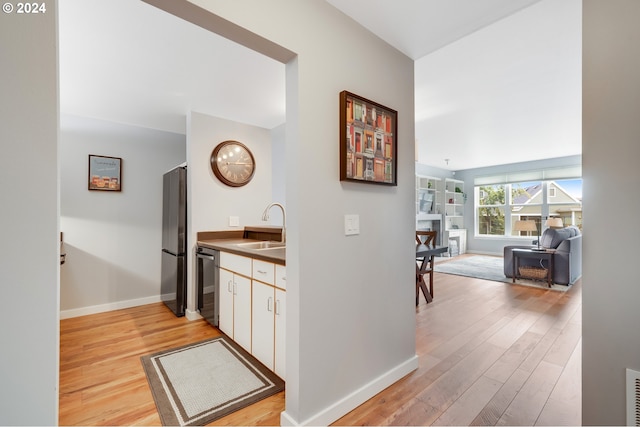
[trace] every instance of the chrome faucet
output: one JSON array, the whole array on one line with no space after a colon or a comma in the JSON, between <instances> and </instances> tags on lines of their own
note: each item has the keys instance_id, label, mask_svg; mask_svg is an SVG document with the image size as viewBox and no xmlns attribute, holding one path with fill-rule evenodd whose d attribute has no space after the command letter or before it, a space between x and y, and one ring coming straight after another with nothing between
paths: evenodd
<instances>
[{"instance_id":1,"label":"chrome faucet","mask_svg":"<svg viewBox=\"0 0 640 427\"><path fill-rule=\"evenodd\" d=\"M278 206L282 211L283 222L282 227L281 238L281 242L284 243L286 242L286 215L284 206L282 204L273 202L275 203L270 203L265 209L262 215L262 221L268 221L269 219L269 212L270 208L274 206Z\"/></svg>"}]
</instances>

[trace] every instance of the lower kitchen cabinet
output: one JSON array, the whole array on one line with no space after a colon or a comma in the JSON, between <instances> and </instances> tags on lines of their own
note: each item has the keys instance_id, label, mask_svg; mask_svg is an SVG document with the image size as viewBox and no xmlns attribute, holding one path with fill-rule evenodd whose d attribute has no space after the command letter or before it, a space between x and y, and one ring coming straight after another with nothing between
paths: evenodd
<instances>
[{"instance_id":1,"label":"lower kitchen cabinet","mask_svg":"<svg viewBox=\"0 0 640 427\"><path fill-rule=\"evenodd\" d=\"M274 350L275 328L274 309L275 311L275 288L271 286L257 281L253 281L253 289L252 332L252 354L266 366L272 370L274 367Z\"/></svg>"},{"instance_id":2,"label":"lower kitchen cabinet","mask_svg":"<svg viewBox=\"0 0 640 427\"><path fill-rule=\"evenodd\" d=\"M253 288L252 293L252 354L260 361L279 376L285 380L285 336L286 292L264 283L254 280L252 284Z\"/></svg>"},{"instance_id":3,"label":"lower kitchen cabinet","mask_svg":"<svg viewBox=\"0 0 640 427\"><path fill-rule=\"evenodd\" d=\"M219 320L218 328L227 335L233 339L233 308L234 304L233 291L233 281L234 273L220 268L219 273Z\"/></svg>"},{"instance_id":4,"label":"lower kitchen cabinet","mask_svg":"<svg viewBox=\"0 0 640 427\"><path fill-rule=\"evenodd\" d=\"M257 359L281 378L285 379L285 336L286 302L286 270L284 266L227 253L221 251L220 258L219 283L220 288L219 329L248 351Z\"/></svg>"},{"instance_id":5,"label":"lower kitchen cabinet","mask_svg":"<svg viewBox=\"0 0 640 427\"><path fill-rule=\"evenodd\" d=\"M275 291L275 306L274 310L275 322L275 350L274 371L280 378L285 379L286 373L286 356L286 335L285 331L286 327L286 292L276 288Z\"/></svg>"},{"instance_id":6,"label":"lower kitchen cabinet","mask_svg":"<svg viewBox=\"0 0 640 427\"><path fill-rule=\"evenodd\" d=\"M237 272L223 268L235 267L245 273L247 273L246 268L238 267L232 263L225 264L225 256L221 253L221 267L219 272L220 286L220 294L219 329L248 351L251 352L251 280ZM230 261L238 261L246 263L246 261L250 267L251 259L249 258L232 255Z\"/></svg>"}]
</instances>

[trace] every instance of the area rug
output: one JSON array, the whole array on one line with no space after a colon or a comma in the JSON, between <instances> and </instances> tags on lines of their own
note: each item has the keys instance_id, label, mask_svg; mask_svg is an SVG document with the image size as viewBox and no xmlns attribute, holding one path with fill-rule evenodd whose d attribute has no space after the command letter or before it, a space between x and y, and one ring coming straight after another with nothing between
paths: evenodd
<instances>
[{"instance_id":1,"label":"area rug","mask_svg":"<svg viewBox=\"0 0 640 427\"><path fill-rule=\"evenodd\" d=\"M503 257L475 255L456 259L446 262L436 263L433 269L437 272L445 273L477 278L494 281L512 283L512 279L504 276ZM569 286L553 284L551 288L547 287L547 282L523 279L516 279L516 284L521 285L535 287L543 289L561 291L567 291Z\"/></svg>"},{"instance_id":2,"label":"area rug","mask_svg":"<svg viewBox=\"0 0 640 427\"><path fill-rule=\"evenodd\" d=\"M216 338L161 352L141 357L142 363L163 425L192 425L203 426L219 418L274 394L284 390L284 382L233 341L224 335Z\"/></svg>"}]
</instances>

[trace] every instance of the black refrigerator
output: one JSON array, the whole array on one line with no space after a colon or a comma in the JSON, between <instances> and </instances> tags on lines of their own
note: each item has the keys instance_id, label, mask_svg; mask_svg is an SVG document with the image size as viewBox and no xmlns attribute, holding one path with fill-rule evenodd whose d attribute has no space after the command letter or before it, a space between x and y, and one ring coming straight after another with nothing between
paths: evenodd
<instances>
[{"instance_id":1,"label":"black refrigerator","mask_svg":"<svg viewBox=\"0 0 640 427\"><path fill-rule=\"evenodd\" d=\"M178 316L184 316L186 307L187 263L186 257L187 245L187 203L186 166L179 166L164 174L163 179L162 243L161 276L161 300Z\"/></svg>"}]
</instances>

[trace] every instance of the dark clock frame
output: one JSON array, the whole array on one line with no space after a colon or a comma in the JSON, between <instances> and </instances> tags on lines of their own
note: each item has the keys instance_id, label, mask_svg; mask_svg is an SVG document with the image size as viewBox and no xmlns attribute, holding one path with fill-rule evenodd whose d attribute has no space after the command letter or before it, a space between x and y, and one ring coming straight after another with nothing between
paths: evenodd
<instances>
[{"instance_id":1,"label":"dark clock frame","mask_svg":"<svg viewBox=\"0 0 640 427\"><path fill-rule=\"evenodd\" d=\"M255 173L256 165L254 156L250 149L244 144L238 141L232 140L228 140L220 143L213 149L210 159L210 166L216 178L226 185L232 187L241 187L248 184L252 179ZM218 155L221 150L230 145L236 145L242 147L248 154L251 160L252 168L250 176L242 181L233 181L228 179L220 170L218 166L217 159Z\"/></svg>"}]
</instances>

